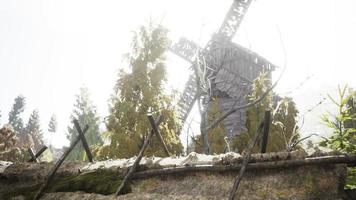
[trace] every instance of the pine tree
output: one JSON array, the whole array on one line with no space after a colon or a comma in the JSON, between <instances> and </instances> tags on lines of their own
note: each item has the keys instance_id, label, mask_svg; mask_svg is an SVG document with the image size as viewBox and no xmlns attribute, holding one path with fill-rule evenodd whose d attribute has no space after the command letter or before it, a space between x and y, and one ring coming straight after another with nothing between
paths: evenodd
<instances>
[{"instance_id":1,"label":"pine tree","mask_svg":"<svg viewBox=\"0 0 356 200\"><path fill-rule=\"evenodd\" d=\"M71 121L77 119L82 129L85 125L89 125L89 128L85 135L85 137L91 150L97 145L103 144L99 131L100 120L97 114L96 108L91 102L89 93L87 88L80 88L80 92L79 95L76 95L76 103L74 104L74 108L70 117ZM84 149L81 142L79 142L69 155L67 160L86 160L85 150ZM72 123L68 128L68 133L67 137L72 144L74 139L79 135L77 131Z\"/></svg>"},{"instance_id":2,"label":"pine tree","mask_svg":"<svg viewBox=\"0 0 356 200\"><path fill-rule=\"evenodd\" d=\"M356 153L356 110L355 101L356 93L350 89L347 92L348 88L347 86L342 88L339 86L338 90L339 94L339 98L340 99L336 100L329 95L330 100L336 105L338 109L338 113L334 116L327 113L322 116L322 120L327 126L333 130L333 134L328 140L321 143L322 146L327 146L333 149L349 153Z\"/></svg>"},{"instance_id":3,"label":"pine tree","mask_svg":"<svg viewBox=\"0 0 356 200\"><path fill-rule=\"evenodd\" d=\"M272 152L283 151L289 148L289 147L300 139L299 128L297 124L297 116L299 112L296 107L296 105L292 98L288 97L279 97L273 108L273 118L272 123L270 127L269 141L269 145L267 147L267 152ZM299 146L293 148L295 149L299 147Z\"/></svg>"},{"instance_id":4,"label":"pine tree","mask_svg":"<svg viewBox=\"0 0 356 200\"><path fill-rule=\"evenodd\" d=\"M43 145L43 134L40 125L40 121L39 114L38 110L34 110L30 116L29 120L25 129L25 134L29 135L32 137L34 145L34 148L37 152Z\"/></svg>"},{"instance_id":5,"label":"pine tree","mask_svg":"<svg viewBox=\"0 0 356 200\"><path fill-rule=\"evenodd\" d=\"M330 99L335 105L338 108L338 112L334 115L327 113L322 116L322 120L327 126L333 130L332 136L327 140L322 141L319 145L328 147L332 149L347 153L354 154L356 153L356 96L356 92L354 91L346 85L342 89L339 85L338 89L339 95L339 99L337 100L332 97L328 95ZM356 167L348 167L345 189L356 189Z\"/></svg>"},{"instance_id":6,"label":"pine tree","mask_svg":"<svg viewBox=\"0 0 356 200\"><path fill-rule=\"evenodd\" d=\"M21 114L23 113L25 106L25 99L22 95L19 96L15 98L15 102L13 105L12 109L9 113L9 123L13 128L15 132L19 134L22 133L24 124L22 118L21 119Z\"/></svg>"},{"instance_id":7,"label":"pine tree","mask_svg":"<svg viewBox=\"0 0 356 200\"><path fill-rule=\"evenodd\" d=\"M50 119L48 126L48 131L50 134L49 149L52 154L53 154L54 149L53 149L52 145L53 139L53 134L55 134L57 130L57 120L56 115L53 114Z\"/></svg>"},{"instance_id":8,"label":"pine tree","mask_svg":"<svg viewBox=\"0 0 356 200\"><path fill-rule=\"evenodd\" d=\"M55 133L57 130L57 120L56 115L53 114L51 117L50 121L48 125L48 131L51 133Z\"/></svg>"},{"instance_id":9,"label":"pine tree","mask_svg":"<svg viewBox=\"0 0 356 200\"><path fill-rule=\"evenodd\" d=\"M121 70L116 84L115 91L107 123L108 132L105 133L110 141L109 145L105 146L98 151L98 155L102 158L118 158L131 157L137 155L151 127L146 115L151 112L157 116L158 113L162 115L164 119L159 128L163 138L171 153L178 154L182 153L183 149L177 134L178 122L175 111L172 104L172 96L164 94L164 84L166 80L165 52L169 42L166 29L160 26L155 26L151 23L149 26L140 28L135 34L132 45L132 53L128 54L129 66L132 72L128 73ZM158 141L157 137L153 136L149 146L144 155L165 156L162 146Z\"/></svg>"}]
</instances>

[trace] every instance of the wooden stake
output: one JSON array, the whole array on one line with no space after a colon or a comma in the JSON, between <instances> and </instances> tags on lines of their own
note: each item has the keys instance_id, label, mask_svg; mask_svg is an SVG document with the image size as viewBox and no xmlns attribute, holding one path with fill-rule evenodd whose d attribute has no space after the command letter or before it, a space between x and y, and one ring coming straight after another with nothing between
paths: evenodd
<instances>
[{"instance_id":1,"label":"wooden stake","mask_svg":"<svg viewBox=\"0 0 356 200\"><path fill-rule=\"evenodd\" d=\"M270 123L271 113L270 111L266 111L264 117L263 133L261 149L261 153L266 153L268 142L269 131Z\"/></svg>"},{"instance_id":2,"label":"wooden stake","mask_svg":"<svg viewBox=\"0 0 356 200\"><path fill-rule=\"evenodd\" d=\"M64 153L61 157L57 162L52 170L51 170L42 186L36 194L33 200L38 200L40 199L47 188L49 184L52 180L53 179L55 174L61 165L69 154L74 148L76 145L81 139L81 138L82 137L78 136L71 145ZM84 134L86 133L89 127L87 124L84 128L83 133Z\"/></svg>"},{"instance_id":3,"label":"wooden stake","mask_svg":"<svg viewBox=\"0 0 356 200\"><path fill-rule=\"evenodd\" d=\"M117 190L115 194L116 196L122 194L124 188L126 187L127 183L131 177L131 175L135 172L136 168L141 160L144 153L149 144L150 140L154 133L154 131L152 128L146 139L134 163L125 176L121 184ZM162 122L162 118L160 115L155 122L156 127ZM148 115L148 117L150 116L152 115Z\"/></svg>"},{"instance_id":4,"label":"wooden stake","mask_svg":"<svg viewBox=\"0 0 356 200\"><path fill-rule=\"evenodd\" d=\"M86 152L87 157L89 161L89 162L93 162L93 157L88 145L88 144L81 128L76 118L75 120L74 118L73 122L81 140L84 148Z\"/></svg>"},{"instance_id":5,"label":"wooden stake","mask_svg":"<svg viewBox=\"0 0 356 200\"><path fill-rule=\"evenodd\" d=\"M30 162L36 162L37 163L38 162L37 158L34 153L32 149L33 148L28 148L28 150L27 150L31 158L27 161Z\"/></svg>"},{"instance_id":6,"label":"wooden stake","mask_svg":"<svg viewBox=\"0 0 356 200\"><path fill-rule=\"evenodd\" d=\"M261 122L254 139L250 144L244 156L244 158L239 173L234 182L233 187L231 191L229 196L229 200L234 200L236 191L237 191L239 184L241 181L245 171L248 164L253 147L256 145L258 138L259 135L262 130L263 126L263 122Z\"/></svg>"},{"instance_id":7,"label":"wooden stake","mask_svg":"<svg viewBox=\"0 0 356 200\"><path fill-rule=\"evenodd\" d=\"M32 150L31 151L30 155L31 157L32 158L27 161L29 162L38 162L37 159L48 147L47 146L43 146L34 156L33 158L32 155L31 155L32 152L33 155L33 153L32 149L27 149L29 150L28 151Z\"/></svg>"},{"instance_id":8,"label":"wooden stake","mask_svg":"<svg viewBox=\"0 0 356 200\"><path fill-rule=\"evenodd\" d=\"M167 156L171 156L170 152L169 152L168 148L165 143L162 136L159 131L156 125L155 121L152 116L153 115L148 115L148 118L152 128L156 135L158 137L164 148L164 150L167 155Z\"/></svg>"}]
</instances>

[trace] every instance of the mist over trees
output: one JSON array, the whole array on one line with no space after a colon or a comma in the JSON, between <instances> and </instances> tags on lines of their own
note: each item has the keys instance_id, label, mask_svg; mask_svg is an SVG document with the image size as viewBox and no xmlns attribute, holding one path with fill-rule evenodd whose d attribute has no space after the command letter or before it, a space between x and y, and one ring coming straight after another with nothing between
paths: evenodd
<instances>
[{"instance_id":1,"label":"mist over trees","mask_svg":"<svg viewBox=\"0 0 356 200\"><path fill-rule=\"evenodd\" d=\"M10 112L9 111L8 123L13 127L14 131L18 134L22 133L22 131L24 127L24 123L22 117L21 119L21 115L24 111L25 107L25 97L21 96L16 97L15 100L15 101Z\"/></svg>"},{"instance_id":2,"label":"mist over trees","mask_svg":"<svg viewBox=\"0 0 356 200\"><path fill-rule=\"evenodd\" d=\"M162 113L164 121L159 128L165 142L172 153L179 155L183 153L183 146L179 138L178 131L182 125L178 120L173 93L168 95L165 86L167 79L166 58L165 54L171 42L167 36L168 30L161 26L151 23L141 27L134 33L131 46L131 51L126 56L127 66L126 71L121 68L118 74L109 107L109 115L104 118L106 130L101 132L99 128L101 121L96 108L90 98L88 89L83 87L76 96L74 107L70 117L71 122L76 118L81 126L89 125L89 129L86 135L87 142L97 159L118 158L127 158L137 155L151 127L146 114L151 113L156 117ZM298 116L299 112L295 103L292 98L279 96L278 94L269 94L259 103L246 109L246 129L230 141L226 137L224 124L222 123L208 132L211 153L223 153L228 151L243 152L254 136L266 110L272 111L272 121L269 134L269 140L266 152L286 151L290 146L301 138L298 123ZM3 128L1 134L2 150L15 147L40 149L44 144L44 132L41 128L41 121L39 111L33 110L25 125L23 115L26 105L25 96L19 95L15 99L8 117L9 126ZM341 88L339 100L331 99L338 108L339 112L334 116L328 113L322 117L324 123L333 130L333 135L321 143L321 145L337 150L351 153L355 152L355 110L354 105L355 91ZM247 102L252 102L259 98L271 85L271 82L263 72L252 84L252 91L246 98ZM224 114L220 111L218 99L213 99L207 113L207 123L209 124ZM154 136L145 155L166 156L159 143L158 138ZM85 152L81 141L69 155L68 160L86 160ZM189 146L190 151L203 152L203 143L201 135L196 135ZM58 130L58 124L56 115L52 115L45 131L49 133L51 138ZM67 139L72 143L78 134L72 122L67 127ZM260 140L252 152L260 152Z\"/></svg>"},{"instance_id":3,"label":"mist over trees","mask_svg":"<svg viewBox=\"0 0 356 200\"><path fill-rule=\"evenodd\" d=\"M43 134L42 130L40 126L40 119L38 110L34 110L31 114L27 124L23 132L24 135L27 135L32 138L33 144L34 149L37 151L44 145L43 140Z\"/></svg>"},{"instance_id":4,"label":"mist over trees","mask_svg":"<svg viewBox=\"0 0 356 200\"><path fill-rule=\"evenodd\" d=\"M58 124L56 115L53 114L50 119L48 126L48 132L52 133L56 133L57 132L57 128Z\"/></svg>"}]
</instances>

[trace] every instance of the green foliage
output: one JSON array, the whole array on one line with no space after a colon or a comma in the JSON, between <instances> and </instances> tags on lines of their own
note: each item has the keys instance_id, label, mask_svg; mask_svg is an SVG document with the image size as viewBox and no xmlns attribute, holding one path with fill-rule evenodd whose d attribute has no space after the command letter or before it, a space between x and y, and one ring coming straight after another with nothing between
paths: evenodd
<instances>
[{"instance_id":1,"label":"green foliage","mask_svg":"<svg viewBox=\"0 0 356 200\"><path fill-rule=\"evenodd\" d=\"M265 97L260 104L247 108L247 118L246 125L247 131L242 132L239 136L235 137L230 141L227 140L223 123L220 123L219 126L214 129L209 131L208 135L212 153L222 153L229 148L233 151L237 151L242 152L248 145L254 137L260 124L264 117L264 112L267 110L273 110L271 118L272 122L270 128L267 148L267 152L271 152L284 151L292 144L299 139L299 135L296 118L297 118L298 111L292 98L286 97L282 98L276 95L274 101L271 94ZM265 74L260 74L260 76L254 80L251 94L248 97L248 101L251 102L259 98L272 84ZM222 114L219 108L219 104L218 99L215 99L209 107L208 114L208 124L218 117ZM194 144L196 152L202 152L202 139L200 135L195 138ZM261 146L260 148L261 139L252 151L256 153L260 152Z\"/></svg>"},{"instance_id":2,"label":"green foliage","mask_svg":"<svg viewBox=\"0 0 356 200\"><path fill-rule=\"evenodd\" d=\"M42 131L40 127L40 121L39 114L38 110L34 110L30 116L29 120L26 127L24 131L24 134L30 135L33 141L34 148L37 152L43 145L43 135Z\"/></svg>"},{"instance_id":3,"label":"green foliage","mask_svg":"<svg viewBox=\"0 0 356 200\"><path fill-rule=\"evenodd\" d=\"M114 194L122 182L122 178L121 178L116 174L112 171L106 170L97 170L97 171L80 174L56 179L48 186L47 192L51 193L58 192L72 192L83 191L81 192L100 194L107 195ZM3 197L5 199L11 199L16 196L23 195L27 199L33 199L36 193L39 189L42 184L34 184L36 185L21 187L23 188L16 188L7 192ZM125 188L123 194L131 192L131 188L129 184Z\"/></svg>"},{"instance_id":4,"label":"green foliage","mask_svg":"<svg viewBox=\"0 0 356 200\"><path fill-rule=\"evenodd\" d=\"M3 151L0 151L0 160L14 162L22 162L20 163L26 162L30 159L29 152L28 154L27 150L14 147Z\"/></svg>"},{"instance_id":5,"label":"green foliage","mask_svg":"<svg viewBox=\"0 0 356 200\"><path fill-rule=\"evenodd\" d=\"M299 139L299 136L296 117L297 118L298 111L292 98L286 97L281 98L275 94L273 99L271 94L265 97L260 103L247 109L247 121L246 123L247 131L240 134L233 142L234 147L241 151L247 147L247 146L252 140L257 132L258 127L260 123L264 118L264 112L267 110L272 110L271 115L272 122L270 126L267 149L267 152L273 152L284 151L294 142ZM267 78L266 74L261 74L258 78L254 80L253 85L252 92L248 99L251 102L259 98L271 85L271 81ZM254 153L260 152L261 146L260 147L261 140L260 136L260 140L253 150Z\"/></svg>"},{"instance_id":6,"label":"green foliage","mask_svg":"<svg viewBox=\"0 0 356 200\"><path fill-rule=\"evenodd\" d=\"M39 161L42 162L52 162L53 160L53 154L50 148L49 149L45 149L47 150L43 152L39 158Z\"/></svg>"},{"instance_id":7,"label":"green foliage","mask_svg":"<svg viewBox=\"0 0 356 200\"><path fill-rule=\"evenodd\" d=\"M14 132L10 127L6 126L4 126L4 127L0 129L0 152L7 150L8 150L14 147L16 142L17 142L17 139Z\"/></svg>"},{"instance_id":8,"label":"green foliage","mask_svg":"<svg viewBox=\"0 0 356 200\"><path fill-rule=\"evenodd\" d=\"M270 143L267 147L267 151L270 152L282 151L291 148L291 144L292 145L300 139L299 130L297 124L297 119L298 111L295 103L292 98L288 97L284 97L279 99L275 107L274 105L273 120L270 128L270 132L269 139Z\"/></svg>"},{"instance_id":9,"label":"green foliage","mask_svg":"<svg viewBox=\"0 0 356 200\"><path fill-rule=\"evenodd\" d=\"M21 115L23 113L25 106L25 97L24 97L20 95L21 96L19 96L15 98L15 102L13 105L12 109L9 113L9 123L13 128L16 133L22 133L22 132L24 125Z\"/></svg>"},{"instance_id":10,"label":"green foliage","mask_svg":"<svg viewBox=\"0 0 356 200\"><path fill-rule=\"evenodd\" d=\"M137 155L151 127L147 117L147 113L158 113L162 115L164 119L159 128L165 142L171 153L178 154L182 153L182 146L176 131L179 126L175 111L172 104L173 96L164 94L164 83L166 80L166 70L164 53L169 43L167 36L167 30L161 26L155 26L151 23L146 27L142 26L139 31L135 33L132 44L132 52L127 55L131 72L120 71L118 79L116 83L115 92L113 96L110 111L106 125L108 130L105 134L110 142L108 146L98 149L97 153L102 159L109 158L125 158ZM146 152L147 155L165 156L162 146L159 142L158 138L154 135Z\"/></svg>"},{"instance_id":11,"label":"green foliage","mask_svg":"<svg viewBox=\"0 0 356 200\"><path fill-rule=\"evenodd\" d=\"M243 132L238 136L234 139L233 144L234 148L240 151L246 148L253 139L256 133L260 123L264 117L264 111L272 109L272 97L270 93L257 105L248 108L246 112L247 117L246 124L247 131ZM260 97L268 88L271 84L270 80L267 78L267 74L262 73L253 81L253 85L251 94L247 98L248 102L254 101ZM259 152L260 149L259 145L256 145L252 152ZM271 143L271 140L269 140L269 147Z\"/></svg>"},{"instance_id":12,"label":"green foliage","mask_svg":"<svg viewBox=\"0 0 356 200\"><path fill-rule=\"evenodd\" d=\"M84 191L82 192L101 194L107 195L115 193L118 188L122 182L122 178L121 178L116 174L112 171L106 170L97 170L97 171L85 173L83 174L71 176L64 178L58 180L51 184L49 191L52 192L67 192ZM129 184L125 189L125 194L131 191Z\"/></svg>"},{"instance_id":13,"label":"green foliage","mask_svg":"<svg viewBox=\"0 0 356 200\"><path fill-rule=\"evenodd\" d=\"M217 127L213 129L208 132L208 137L210 145L210 151L214 153L224 153L226 150L227 140L225 132L225 128L223 123L220 123ZM208 124L212 123L215 119L219 118L222 114L219 107L219 101L218 99L214 99L210 104L208 108L208 120L207 118ZM202 153L204 152L203 147L203 138L199 135L195 137L195 152Z\"/></svg>"},{"instance_id":14,"label":"green foliage","mask_svg":"<svg viewBox=\"0 0 356 200\"><path fill-rule=\"evenodd\" d=\"M74 108L70 117L72 122L76 118L83 129L85 125L89 125L89 128L85 135L85 137L90 148L90 149L94 149L95 145L102 145L103 143L102 139L99 132L99 127L100 121L95 107L90 100L90 97L87 88L80 88L80 94L76 96L76 103L74 104ZM82 142L79 142L69 155L68 154L67 160L84 160L86 159L84 147L82 146ZM67 137L71 143L76 139L78 135L73 123L68 127L68 133Z\"/></svg>"},{"instance_id":15,"label":"green foliage","mask_svg":"<svg viewBox=\"0 0 356 200\"><path fill-rule=\"evenodd\" d=\"M322 120L327 126L333 130L333 135L329 139L324 141L319 144L322 146L326 146L339 151L351 153L356 153L356 107L354 106L355 100L354 102L354 97L356 97L355 93L351 90L347 91L348 87L346 86L342 88L339 85L338 90L339 94L339 98L340 99L336 100L329 95L329 99L338 107L338 112L335 116L329 113L322 115Z\"/></svg>"},{"instance_id":16,"label":"green foliage","mask_svg":"<svg viewBox=\"0 0 356 200\"><path fill-rule=\"evenodd\" d=\"M356 153L356 107L355 102L356 92L346 86L345 85L342 89L339 85L338 90L339 99L337 100L328 95L330 100L337 106L338 112L334 115L330 113L325 114L322 116L322 120L326 126L333 130L333 135L327 140L322 141L320 144L321 146L325 146L338 151L349 153ZM348 175L345 188L348 189L352 189L356 188L356 168L348 168Z\"/></svg>"},{"instance_id":17,"label":"green foliage","mask_svg":"<svg viewBox=\"0 0 356 200\"><path fill-rule=\"evenodd\" d=\"M348 169L347 167L347 175L345 189L356 189L356 169L354 166L353 168L349 167Z\"/></svg>"}]
</instances>

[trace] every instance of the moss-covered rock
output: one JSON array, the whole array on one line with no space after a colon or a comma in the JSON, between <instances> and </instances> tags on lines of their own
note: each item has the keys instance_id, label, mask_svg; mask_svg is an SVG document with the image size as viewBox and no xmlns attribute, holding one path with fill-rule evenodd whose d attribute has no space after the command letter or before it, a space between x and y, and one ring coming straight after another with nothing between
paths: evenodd
<instances>
[{"instance_id":1,"label":"moss-covered rock","mask_svg":"<svg viewBox=\"0 0 356 200\"><path fill-rule=\"evenodd\" d=\"M58 192L73 192L80 191L88 193L92 193L101 194L105 195L114 194L119 186L122 182L122 178L114 173L113 171L105 170L98 170L93 172L89 172L77 175L74 175L62 178L58 178L51 183L46 191L51 193ZM13 189L8 192L4 194L2 198L6 199L10 199L14 197L22 196L26 199L32 199L42 184L34 184L36 185L27 186ZM124 193L127 193L131 191L130 185L124 189Z\"/></svg>"}]
</instances>

